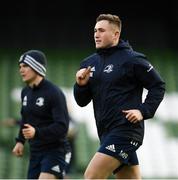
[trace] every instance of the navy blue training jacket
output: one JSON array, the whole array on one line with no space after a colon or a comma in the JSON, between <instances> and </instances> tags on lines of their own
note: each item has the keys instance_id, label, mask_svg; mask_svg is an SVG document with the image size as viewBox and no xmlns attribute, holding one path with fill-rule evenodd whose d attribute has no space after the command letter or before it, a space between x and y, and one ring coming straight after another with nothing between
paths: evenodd
<instances>
[{"instance_id":1,"label":"navy blue training jacket","mask_svg":"<svg viewBox=\"0 0 178 180\"><path fill-rule=\"evenodd\" d=\"M24 143L25 141L24 136L23 138L22 132L23 124L27 123L33 126L36 130L35 137L29 140L31 152L44 151L56 148L63 150L66 144L66 135L68 130L69 122L69 117L67 109L66 100L64 95L62 91L56 86L47 80L43 79L38 86L32 88L28 86L23 89L21 94L22 104L21 112L22 118L22 123L19 134L18 139L17 137L15 141Z\"/></svg>"},{"instance_id":2,"label":"navy blue training jacket","mask_svg":"<svg viewBox=\"0 0 178 180\"><path fill-rule=\"evenodd\" d=\"M81 64L80 68L85 68L91 65L91 69L90 78L88 84L84 86L80 86L75 82L74 89L74 95L75 99L79 106L86 106L92 99L93 101L94 113L96 121L97 129L99 137L101 137L103 133L108 132L112 129L116 129L116 132L119 136L124 137L132 138L142 143L144 135L144 121L139 122L134 124L129 122L125 117L122 110L136 109L140 110L144 118L144 120L153 117L158 107L164 96L165 90L165 84L161 77L151 64L148 62L146 57L142 54L134 51L127 42L120 40L119 45L106 49L100 49L95 53L83 60ZM147 89L148 93L144 102L142 102L142 98L143 88Z\"/></svg>"}]
</instances>

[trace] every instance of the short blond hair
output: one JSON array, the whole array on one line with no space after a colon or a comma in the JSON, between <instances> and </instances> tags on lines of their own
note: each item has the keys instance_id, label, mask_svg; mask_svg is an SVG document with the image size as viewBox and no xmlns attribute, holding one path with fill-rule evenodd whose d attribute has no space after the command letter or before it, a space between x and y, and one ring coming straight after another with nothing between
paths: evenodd
<instances>
[{"instance_id":1,"label":"short blond hair","mask_svg":"<svg viewBox=\"0 0 178 180\"><path fill-rule=\"evenodd\" d=\"M108 22L113 24L117 26L120 32L121 32L122 25L121 18L120 20L119 16L110 14L101 14L96 18L96 22L98 22L102 20L107 20Z\"/></svg>"}]
</instances>

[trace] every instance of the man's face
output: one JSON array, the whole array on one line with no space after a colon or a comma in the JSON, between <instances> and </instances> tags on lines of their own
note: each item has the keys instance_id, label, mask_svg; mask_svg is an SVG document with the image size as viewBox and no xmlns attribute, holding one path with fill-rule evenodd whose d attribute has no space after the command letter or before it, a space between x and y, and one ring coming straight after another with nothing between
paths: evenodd
<instances>
[{"instance_id":1,"label":"man's face","mask_svg":"<svg viewBox=\"0 0 178 180\"><path fill-rule=\"evenodd\" d=\"M98 22L97 22L94 29L94 33L95 45L96 49L104 48L108 48L114 46L116 41L118 37L118 31L115 25L114 25L110 23L106 20L102 20Z\"/></svg>"},{"instance_id":2,"label":"man's face","mask_svg":"<svg viewBox=\"0 0 178 180\"><path fill-rule=\"evenodd\" d=\"M28 84L30 84L34 82L38 75L32 68L24 63L20 63L19 66L19 70L21 77L22 75L22 80Z\"/></svg>"}]
</instances>

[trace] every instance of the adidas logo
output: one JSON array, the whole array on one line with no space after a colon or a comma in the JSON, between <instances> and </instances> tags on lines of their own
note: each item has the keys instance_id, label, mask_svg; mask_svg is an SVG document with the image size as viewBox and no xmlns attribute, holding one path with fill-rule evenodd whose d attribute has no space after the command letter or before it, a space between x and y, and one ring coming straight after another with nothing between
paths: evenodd
<instances>
[{"instance_id":1,"label":"adidas logo","mask_svg":"<svg viewBox=\"0 0 178 180\"><path fill-rule=\"evenodd\" d=\"M54 166L50 169L52 170L59 173L61 172L59 165L55 165L57 166Z\"/></svg>"},{"instance_id":2,"label":"adidas logo","mask_svg":"<svg viewBox=\"0 0 178 180\"><path fill-rule=\"evenodd\" d=\"M113 152L116 152L115 147L115 145L113 144L111 145L110 145L106 147L105 148Z\"/></svg>"},{"instance_id":3,"label":"adidas logo","mask_svg":"<svg viewBox=\"0 0 178 180\"><path fill-rule=\"evenodd\" d=\"M132 140L130 143L131 144L137 147L138 143L138 142Z\"/></svg>"}]
</instances>

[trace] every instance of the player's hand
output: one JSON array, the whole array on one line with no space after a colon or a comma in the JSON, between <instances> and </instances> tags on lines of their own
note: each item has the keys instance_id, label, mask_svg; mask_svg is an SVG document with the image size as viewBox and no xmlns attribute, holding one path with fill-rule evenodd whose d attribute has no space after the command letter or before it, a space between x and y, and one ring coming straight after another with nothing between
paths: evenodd
<instances>
[{"instance_id":1,"label":"player's hand","mask_svg":"<svg viewBox=\"0 0 178 180\"><path fill-rule=\"evenodd\" d=\"M12 152L15 156L19 157L23 155L24 146L21 142L17 142L15 146L12 151Z\"/></svg>"},{"instance_id":2,"label":"player's hand","mask_svg":"<svg viewBox=\"0 0 178 180\"><path fill-rule=\"evenodd\" d=\"M90 76L91 67L89 66L88 68L84 68L79 70L78 72L77 70L76 77L76 81L78 85L83 86L87 84L89 80Z\"/></svg>"},{"instance_id":3,"label":"player's hand","mask_svg":"<svg viewBox=\"0 0 178 180\"><path fill-rule=\"evenodd\" d=\"M142 120L143 120L143 116L141 112L139 111L141 110L136 109L132 109L130 110L125 110L121 111L125 114L126 120L127 118L129 122L130 121L132 123L136 123Z\"/></svg>"},{"instance_id":4,"label":"player's hand","mask_svg":"<svg viewBox=\"0 0 178 180\"><path fill-rule=\"evenodd\" d=\"M32 139L35 135L35 128L29 124L24 124L24 128L22 130L23 136L24 134L25 139Z\"/></svg>"}]
</instances>

